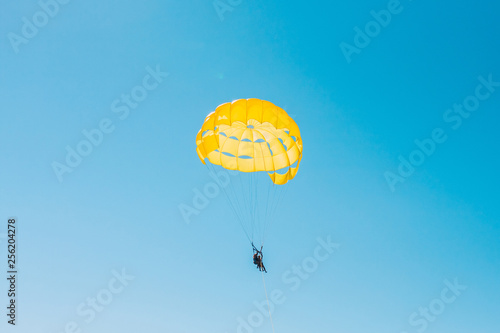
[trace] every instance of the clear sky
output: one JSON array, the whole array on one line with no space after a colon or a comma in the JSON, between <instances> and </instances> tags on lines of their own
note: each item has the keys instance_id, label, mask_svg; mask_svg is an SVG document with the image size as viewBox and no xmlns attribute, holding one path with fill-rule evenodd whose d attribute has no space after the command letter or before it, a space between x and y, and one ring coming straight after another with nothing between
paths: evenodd
<instances>
[{"instance_id":1,"label":"clear sky","mask_svg":"<svg viewBox=\"0 0 500 333\"><path fill-rule=\"evenodd\" d=\"M499 116L500 106L500 5L495 2L407 0L396 1L269 1L255 0L127 1L3 1L0 7L0 269L6 274L6 220L13 215L18 221L17 328L6 323L7 281L0 282L1 332L112 332L247 333L272 331L269 319L258 310L265 298L261 275L251 263L251 248L221 193L187 223L178 207L193 204L195 192L213 181L195 152L195 137L206 115L222 103L250 97L268 100L285 109L299 124L304 144L303 161L271 226L265 250L267 292L276 297L273 315L275 332L389 332L492 333L500 331L498 313L500 294ZM340 245L318 249L318 238ZM79 149L87 155L80 159L67 152ZM95 133L90 146L84 133Z\"/></svg>"}]
</instances>

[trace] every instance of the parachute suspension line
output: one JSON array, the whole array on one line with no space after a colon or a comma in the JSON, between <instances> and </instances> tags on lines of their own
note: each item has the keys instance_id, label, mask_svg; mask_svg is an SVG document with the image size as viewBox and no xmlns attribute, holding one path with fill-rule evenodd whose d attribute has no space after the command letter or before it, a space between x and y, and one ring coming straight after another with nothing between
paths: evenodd
<instances>
[{"instance_id":1,"label":"parachute suspension line","mask_svg":"<svg viewBox=\"0 0 500 333\"><path fill-rule=\"evenodd\" d=\"M268 182L267 185L267 192L266 203L265 214L263 217L263 223L265 227L268 223L269 217L269 203L271 200L271 187L272 187ZM264 242L263 239L264 235L262 233L261 244L262 247ZM275 184L273 183L272 183L273 185Z\"/></svg>"},{"instance_id":2,"label":"parachute suspension line","mask_svg":"<svg viewBox=\"0 0 500 333\"><path fill-rule=\"evenodd\" d=\"M268 185L268 193L266 211L266 223L265 223L261 238L261 245L263 246L264 244L269 225L270 225L274 218L273 215L273 208L275 205L276 198L276 194L279 189L278 185L277 185L272 182Z\"/></svg>"},{"instance_id":3,"label":"parachute suspension line","mask_svg":"<svg viewBox=\"0 0 500 333\"><path fill-rule=\"evenodd\" d=\"M237 208L238 214L238 219L241 221L243 221L243 217L241 209L239 206L238 202L238 198L235 194L235 189L234 182L237 180L233 177L231 177L230 180L228 188L228 193L232 195L230 195L228 196L229 200L234 203L236 210Z\"/></svg>"},{"instance_id":4,"label":"parachute suspension line","mask_svg":"<svg viewBox=\"0 0 500 333\"><path fill-rule=\"evenodd\" d=\"M267 186L267 190L266 205L265 217L266 219L268 218L270 202L271 200L271 194L272 184L271 186L268 182Z\"/></svg>"},{"instance_id":5,"label":"parachute suspension line","mask_svg":"<svg viewBox=\"0 0 500 333\"><path fill-rule=\"evenodd\" d=\"M258 173L255 175L256 179L256 185L255 189L256 197L255 207L256 213L256 217L258 228L259 242L263 241L262 240L262 234L266 221L265 216L263 216L263 209L262 204L268 201L265 196L265 192L262 191L262 184L261 186L262 181L259 181L259 177L268 176L262 173Z\"/></svg>"},{"instance_id":6,"label":"parachute suspension line","mask_svg":"<svg viewBox=\"0 0 500 333\"><path fill-rule=\"evenodd\" d=\"M259 202L259 206L263 204L262 200L266 201L265 202L265 209L264 214L260 213L258 216L259 220L259 234L261 246L263 246L264 231L268 221L268 209L270 196L269 195L270 188L269 183L268 172L258 172L256 177L261 177L265 178L264 183L264 187L260 186L263 188L258 191L261 195ZM260 148L261 157L264 159L264 151ZM262 194L264 194L266 185L267 187L267 196L263 197ZM264 210L263 205L260 209Z\"/></svg>"},{"instance_id":7,"label":"parachute suspension line","mask_svg":"<svg viewBox=\"0 0 500 333\"><path fill-rule=\"evenodd\" d=\"M251 240L253 241L254 235L254 227L251 218L249 202L251 199L251 194L250 180L242 178L249 176L247 173L241 173L238 177L239 184L238 188L240 188L242 197L243 205L241 206L243 210L243 215L246 219L245 223L250 231L251 236Z\"/></svg>"},{"instance_id":8,"label":"parachute suspension line","mask_svg":"<svg viewBox=\"0 0 500 333\"><path fill-rule=\"evenodd\" d=\"M249 206L250 212L249 212L251 228L252 228L252 240L254 240L254 234L256 225L255 220L255 197L254 178L254 174L253 172L249 174L250 178L250 184L249 191L250 189L249 197L250 195Z\"/></svg>"},{"instance_id":9,"label":"parachute suspension line","mask_svg":"<svg viewBox=\"0 0 500 333\"><path fill-rule=\"evenodd\" d=\"M232 192L231 197L235 198L236 203L236 207L239 209L240 213L238 221L250 243L253 239L253 234L251 237L249 234L248 221L246 221L246 216L244 206L240 202L240 196L242 196L242 200L245 201L244 191L239 191L238 194L237 188L242 189L241 183L241 175L236 175L238 176L233 176L230 182L230 189ZM237 180L240 183L237 187L236 182Z\"/></svg>"},{"instance_id":10,"label":"parachute suspension line","mask_svg":"<svg viewBox=\"0 0 500 333\"><path fill-rule=\"evenodd\" d=\"M237 177L236 177L239 183L235 188L235 197L238 198L238 205L242 211L242 215L244 223L246 227L247 237L252 243L254 240L254 236L255 228L252 217L252 204L251 206L252 198L252 177L253 173L245 173L239 172ZM240 189L239 194L240 195L236 195L236 189L237 188ZM241 204L239 199L243 202Z\"/></svg>"},{"instance_id":11,"label":"parachute suspension line","mask_svg":"<svg viewBox=\"0 0 500 333\"><path fill-rule=\"evenodd\" d=\"M249 236L242 223L242 218L240 213L237 207L231 199L231 197L227 192L225 188L222 184L218 184L221 188L224 193L224 195L232 210L235 216L243 230L248 240L251 242L251 240ZM216 175L215 171L215 167L210 162L206 162L207 167L212 174ZM232 182L231 175L228 175L229 179L229 183L230 187L232 186Z\"/></svg>"},{"instance_id":12,"label":"parachute suspension line","mask_svg":"<svg viewBox=\"0 0 500 333\"><path fill-rule=\"evenodd\" d=\"M287 192L290 185L280 185L280 189L278 194L278 198L271 212L272 216L273 215L275 214L277 209L280 205Z\"/></svg>"},{"instance_id":13,"label":"parachute suspension line","mask_svg":"<svg viewBox=\"0 0 500 333\"><path fill-rule=\"evenodd\" d=\"M271 311L266 287L264 275L264 272L262 272L263 283L266 297L268 307L269 315L273 332L273 333L275 332L272 317Z\"/></svg>"},{"instance_id":14,"label":"parachute suspension line","mask_svg":"<svg viewBox=\"0 0 500 333\"><path fill-rule=\"evenodd\" d=\"M250 221L251 219L252 231L252 237L254 241L255 233L258 232L258 226L256 223L255 207L256 197L255 181L254 172L253 172L249 174L250 180L250 184L249 188L250 192L249 211Z\"/></svg>"},{"instance_id":15,"label":"parachute suspension line","mask_svg":"<svg viewBox=\"0 0 500 333\"><path fill-rule=\"evenodd\" d=\"M259 200L258 189L257 185L258 183L258 175L253 171L250 175L250 200L249 204L250 214L252 226L253 234L258 237L261 229L259 217L257 213L258 206L257 204Z\"/></svg>"},{"instance_id":16,"label":"parachute suspension line","mask_svg":"<svg viewBox=\"0 0 500 333\"><path fill-rule=\"evenodd\" d=\"M221 185L223 184L218 184L221 188L223 191L227 201L229 204L235 216L239 219L239 213L236 208L234 204L231 200L229 196L228 197L225 187ZM206 165L209 170L211 174L216 175L215 168L210 162L206 162ZM231 181L230 178L229 181Z\"/></svg>"},{"instance_id":17,"label":"parachute suspension line","mask_svg":"<svg viewBox=\"0 0 500 333\"><path fill-rule=\"evenodd\" d=\"M253 210L252 208L253 214L254 223L257 227L257 232L261 229L261 225L262 221L260 218L259 213L259 206L258 204L260 200L259 195L259 186L258 188L259 180L258 182L260 175L257 173L252 173L253 181L254 181L253 186L254 199L253 204Z\"/></svg>"},{"instance_id":18,"label":"parachute suspension line","mask_svg":"<svg viewBox=\"0 0 500 333\"><path fill-rule=\"evenodd\" d=\"M254 218L255 224L257 227L257 232L260 238L260 234L262 230L264 221L263 221L260 210L260 204L262 201L261 193L259 189L259 178L263 175L259 173L253 173L254 181L255 179L254 188L254 205L253 209L254 213Z\"/></svg>"},{"instance_id":19,"label":"parachute suspension line","mask_svg":"<svg viewBox=\"0 0 500 333\"><path fill-rule=\"evenodd\" d=\"M265 237L265 233L267 233L267 229L274 219L273 208L276 202L276 196L278 189L279 191L279 186L272 182L269 185L270 196L269 199L269 205L267 213L267 222L265 227L264 234L262 241L262 245L264 245Z\"/></svg>"},{"instance_id":20,"label":"parachute suspension line","mask_svg":"<svg viewBox=\"0 0 500 333\"><path fill-rule=\"evenodd\" d=\"M266 225L266 229L262 239L263 239L262 244L263 245L266 239L267 235L267 229L272 223L274 219L272 218L275 214L277 210L278 207L280 207L281 203L286 195L290 186L289 184L285 185L274 185L273 183L273 186L277 186L277 188L274 188L274 191L277 192L277 198L273 198L271 210L270 209L269 216L271 217L271 221L267 224Z\"/></svg>"}]
</instances>

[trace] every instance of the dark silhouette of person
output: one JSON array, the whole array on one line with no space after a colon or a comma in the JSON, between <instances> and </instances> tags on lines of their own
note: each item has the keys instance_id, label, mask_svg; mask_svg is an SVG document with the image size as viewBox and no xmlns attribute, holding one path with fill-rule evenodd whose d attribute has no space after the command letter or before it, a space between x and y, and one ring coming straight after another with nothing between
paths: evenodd
<instances>
[{"instance_id":1,"label":"dark silhouette of person","mask_svg":"<svg viewBox=\"0 0 500 333\"><path fill-rule=\"evenodd\" d=\"M259 270L267 273L267 271L263 263L262 258L263 260L262 248L262 246L260 251L252 244L254 253L253 256L253 262L257 267Z\"/></svg>"}]
</instances>

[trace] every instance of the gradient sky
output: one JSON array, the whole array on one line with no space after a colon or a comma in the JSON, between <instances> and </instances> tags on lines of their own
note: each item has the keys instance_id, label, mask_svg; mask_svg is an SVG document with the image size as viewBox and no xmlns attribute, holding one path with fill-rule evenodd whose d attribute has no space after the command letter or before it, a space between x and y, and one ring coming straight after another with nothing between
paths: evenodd
<instances>
[{"instance_id":1,"label":"gradient sky","mask_svg":"<svg viewBox=\"0 0 500 333\"><path fill-rule=\"evenodd\" d=\"M13 215L19 220L18 328L6 324L6 280L0 283L1 332L64 332L67 324L74 321L83 332L150 332L223 333L238 332L238 317L247 318L265 298L260 274L251 263L251 249L221 193L187 225L179 211L179 204L192 205L194 191L212 181L195 152L195 137L206 115L223 102L252 97L268 100L285 109L298 122L304 142L303 160L272 225L266 247L267 291L281 289L287 299L273 311L275 332L386 332L495 333L499 331L500 268L499 135L500 86L455 130L443 117L450 108L474 94L480 77L500 81L499 4L493 2L401 0L397 13L348 63L339 45L343 42L354 45L355 27L363 29L373 18L370 12L386 9L392 1L320 2L243 0L221 1L232 9L219 16L212 1L70 1L59 8L44 24L38 1L24 0L0 4L0 223L0 270L6 271L6 222ZM408 158L417 147L414 141L427 139L439 127L448 137L409 177L392 191L383 174L398 172L399 156ZM53 169L53 162L65 163L67 145L74 149L85 138L81 131L95 129L106 118L115 127L60 183ZM318 237L329 237L341 246L293 291L282 275L314 254ZM79 306L102 291L121 268L135 278L88 322L76 312ZM111 105L144 81L150 67L170 74L122 120ZM408 319L423 308L438 304L447 282L456 280L467 288L424 328ZM13 47L12 38L22 38L25 20L32 22L34 14L42 25L36 34ZM252 332L272 332L268 319Z\"/></svg>"}]
</instances>

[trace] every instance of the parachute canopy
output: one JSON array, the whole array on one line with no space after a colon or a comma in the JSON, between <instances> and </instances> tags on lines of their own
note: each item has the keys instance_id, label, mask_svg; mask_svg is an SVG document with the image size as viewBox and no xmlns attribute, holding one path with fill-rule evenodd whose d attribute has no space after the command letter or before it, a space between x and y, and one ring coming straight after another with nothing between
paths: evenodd
<instances>
[{"instance_id":1,"label":"parachute canopy","mask_svg":"<svg viewBox=\"0 0 500 333\"><path fill-rule=\"evenodd\" d=\"M215 111L207 116L196 138L197 152L200 159L205 165L205 158L211 163L230 170L237 170L243 172L251 172L266 171L274 184L283 185L295 177L302 157L302 142L299 129L294 120L282 109L267 101L251 98L253 99L241 99L218 106Z\"/></svg>"}]
</instances>

